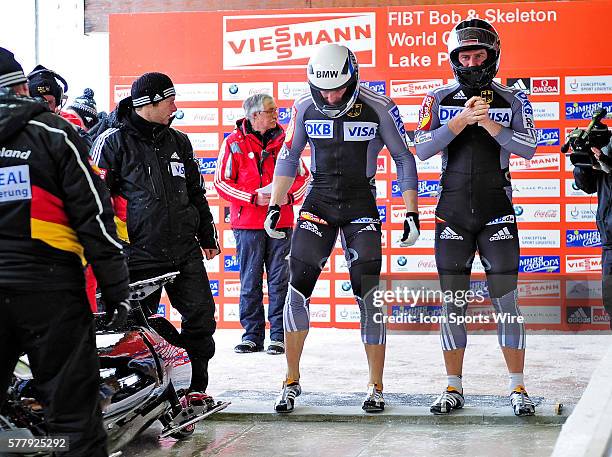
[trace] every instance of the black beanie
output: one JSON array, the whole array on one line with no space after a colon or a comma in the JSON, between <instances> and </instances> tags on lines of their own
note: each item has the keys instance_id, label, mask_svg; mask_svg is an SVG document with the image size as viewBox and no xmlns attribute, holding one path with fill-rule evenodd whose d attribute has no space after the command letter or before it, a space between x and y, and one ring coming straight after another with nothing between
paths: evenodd
<instances>
[{"instance_id":1,"label":"black beanie","mask_svg":"<svg viewBox=\"0 0 612 457\"><path fill-rule=\"evenodd\" d=\"M12 52L4 48L0 47L0 87L9 87L28 82L27 81L22 66L16 61Z\"/></svg>"},{"instance_id":2,"label":"black beanie","mask_svg":"<svg viewBox=\"0 0 612 457\"><path fill-rule=\"evenodd\" d=\"M158 102L175 95L176 93L171 79L166 74L155 72L144 74L134 81L131 87L131 92L132 102L134 107L140 107L149 104Z\"/></svg>"},{"instance_id":3,"label":"black beanie","mask_svg":"<svg viewBox=\"0 0 612 457\"><path fill-rule=\"evenodd\" d=\"M31 97L42 97L45 95L52 95L54 98L57 106L60 106L62 101L62 97L65 91L67 91L67 85L61 76L41 65L37 65L29 75L28 73L28 84ZM58 77L64 85L64 89L63 90L58 81Z\"/></svg>"},{"instance_id":4,"label":"black beanie","mask_svg":"<svg viewBox=\"0 0 612 457\"><path fill-rule=\"evenodd\" d=\"M86 129L89 129L97 123L98 119L97 107L94 98L94 92L91 88L86 88L82 96L76 98L71 105L66 107L76 112L83 121Z\"/></svg>"}]
</instances>

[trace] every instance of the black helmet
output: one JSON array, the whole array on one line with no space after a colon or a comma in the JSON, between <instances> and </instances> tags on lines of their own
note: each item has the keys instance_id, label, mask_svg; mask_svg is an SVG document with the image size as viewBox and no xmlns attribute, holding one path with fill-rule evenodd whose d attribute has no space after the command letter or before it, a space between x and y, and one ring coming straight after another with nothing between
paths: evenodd
<instances>
[{"instance_id":1,"label":"black helmet","mask_svg":"<svg viewBox=\"0 0 612 457\"><path fill-rule=\"evenodd\" d=\"M490 84L498 71L501 51L498 33L492 25L481 19L470 19L459 22L453 29L448 39L448 49L451 65L457 81L461 86L472 89L479 89ZM473 50L484 48L487 52L487 59L482 65L473 67L465 67L460 63L458 58L459 52Z\"/></svg>"},{"instance_id":2,"label":"black helmet","mask_svg":"<svg viewBox=\"0 0 612 457\"><path fill-rule=\"evenodd\" d=\"M359 94L359 79L358 64L355 56L351 50L345 46L336 44L328 44L321 47L314 56L310 58L307 68L307 75L313 100L318 110L331 118L340 117L352 108ZM328 105L321 95L320 90L335 90L347 87L340 106Z\"/></svg>"}]
</instances>

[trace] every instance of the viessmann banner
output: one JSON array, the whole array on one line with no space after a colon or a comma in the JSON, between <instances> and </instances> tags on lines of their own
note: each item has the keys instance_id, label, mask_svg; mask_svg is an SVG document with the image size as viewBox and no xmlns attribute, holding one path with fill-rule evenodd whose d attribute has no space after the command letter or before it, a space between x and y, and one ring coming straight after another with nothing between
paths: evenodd
<instances>
[{"instance_id":1,"label":"viessmann banner","mask_svg":"<svg viewBox=\"0 0 612 457\"><path fill-rule=\"evenodd\" d=\"M293 100L308 91L304 66L320 44L339 42L353 49L360 63L362 84L395 99L410 139L414 136L420 104L426 92L447 83L452 76L445 42L454 23L477 16L493 23L501 36L502 52L498 81L529 93L538 132L538 150L531 162L515 156L511 160L515 213L519 223L521 252L519 293L522 311L530 328L560 330L604 330L608 320L601 304L600 261L601 241L594 225L597 197L584 194L573 185L570 160L558 152L568 132L577 126L585 128L595 108L612 108L612 55L608 49L608 34L612 3L603 1L327 9L212 12L114 15L110 17L110 56L111 88L114 104L127 95L132 81L147 70L168 73L176 84L177 104L186 115L173 125L189 134L206 183L207 195L222 238L223 254L207 264L221 327L238 327L239 274L227 203L219 199L212 183L219 147L242 114L241 102L253 93L266 92L274 96L280 108L279 123L288 125ZM435 282L434 239L434 215L441 162L439 156L417 164L419 172L419 205L422 233L415 247L399 248L405 210L395 178L395 165L385 149L379 156L376 182L379 213L383 222L383 276L389 283L422 275ZM346 262L338 242L313 293L310 309L313 326L358 328L359 314L348 279ZM401 303L387 310L392 314L408 308L427 316L439 316L439 303ZM482 266L476 258L472 288L486 290ZM400 330L425 329L429 326L399 321L391 327ZM491 312L487 302L469 307L468 316ZM161 308L176 322L181 319L164 303ZM488 330L496 325L481 321L470 325ZM308 148L303 155L309 160Z\"/></svg>"}]
</instances>

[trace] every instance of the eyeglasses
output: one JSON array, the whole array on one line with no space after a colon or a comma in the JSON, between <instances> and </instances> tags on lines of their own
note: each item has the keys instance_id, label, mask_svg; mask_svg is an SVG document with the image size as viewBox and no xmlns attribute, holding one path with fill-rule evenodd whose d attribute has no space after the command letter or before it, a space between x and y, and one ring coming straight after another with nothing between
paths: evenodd
<instances>
[{"instance_id":1,"label":"eyeglasses","mask_svg":"<svg viewBox=\"0 0 612 457\"><path fill-rule=\"evenodd\" d=\"M273 109L258 111L261 113L271 114L278 113L278 107L274 108L271 108Z\"/></svg>"}]
</instances>

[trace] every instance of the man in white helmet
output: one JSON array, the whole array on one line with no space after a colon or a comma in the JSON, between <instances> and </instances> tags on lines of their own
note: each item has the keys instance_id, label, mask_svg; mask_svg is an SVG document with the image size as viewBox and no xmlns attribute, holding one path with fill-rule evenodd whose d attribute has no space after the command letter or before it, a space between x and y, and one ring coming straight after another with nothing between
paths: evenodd
<instances>
[{"instance_id":1,"label":"man in white helmet","mask_svg":"<svg viewBox=\"0 0 612 457\"><path fill-rule=\"evenodd\" d=\"M499 37L494 27L480 18L461 21L451 32L448 39L449 57L457 81L429 92L422 103L415 140L418 158L425 160L442 151L441 189L436 212L435 256L442 289L456 293L456 299L470 288L470 273L476 250L486 271L488 292L495 310L499 314L498 339L509 373L510 402L516 416L534 415L535 406L527 394L523 377L525 349L525 328L518 305L517 278L519 266L519 240L516 219L511 199L512 193L509 169L510 153L529 159L535 154L537 140L531 104L524 93L492 81L498 70L501 50ZM431 406L431 413L442 415L463 407L462 367L467 338L465 325L457 317L465 316L467 304L449 299L443 306L444 323L440 325L442 346L448 379L447 387Z\"/></svg>"},{"instance_id":2,"label":"man in white helmet","mask_svg":"<svg viewBox=\"0 0 612 457\"><path fill-rule=\"evenodd\" d=\"M407 210L402 246L409 246L415 243L419 235L417 200L417 178L415 160L407 147L404 127L398 108L392 100L359 85L358 65L354 54L345 46L332 44L320 47L308 63L307 74L311 93L296 100L292 110L292 118L286 133L286 140L277 160L270 205L264 226L271 237L282 237L286 235L275 228L280 216L280 204L295 178L300 156L307 142L311 149L311 168L313 179L309 192L301 209L292 240L290 256L290 284L284 309L287 374L275 406L276 412L292 412L295 398L301 394L299 363L304 343L309 327L309 301L316 282L340 234L350 274L352 289L361 312L361 334L369 365L369 383L363 409L370 413L384 410L383 383L386 331L381 309L372 305L372 292L377 285L381 267L381 224L376 204L375 176L377 155L385 145L397 166L397 178Z\"/></svg>"}]
</instances>

